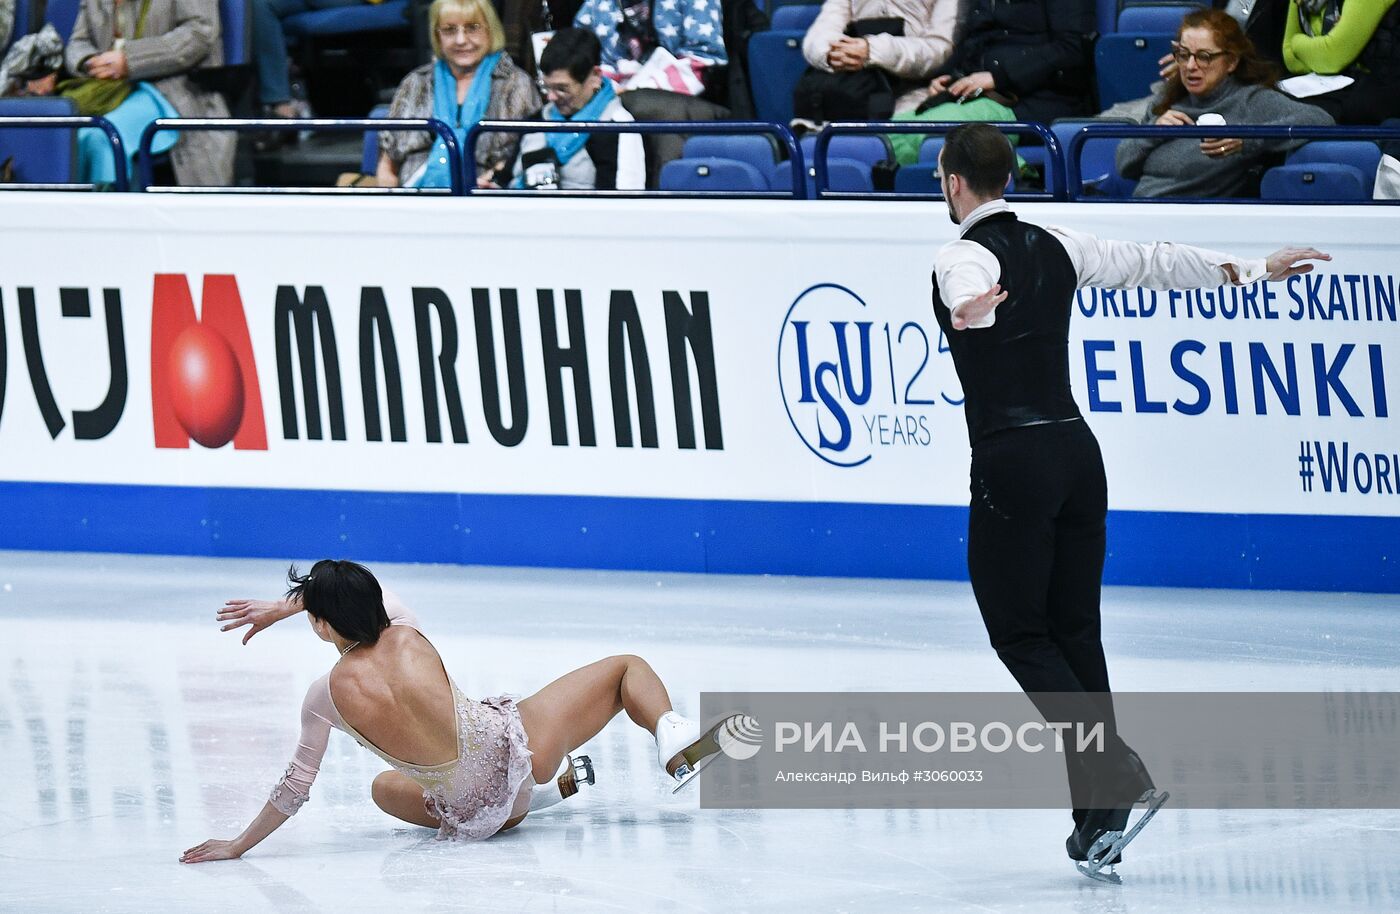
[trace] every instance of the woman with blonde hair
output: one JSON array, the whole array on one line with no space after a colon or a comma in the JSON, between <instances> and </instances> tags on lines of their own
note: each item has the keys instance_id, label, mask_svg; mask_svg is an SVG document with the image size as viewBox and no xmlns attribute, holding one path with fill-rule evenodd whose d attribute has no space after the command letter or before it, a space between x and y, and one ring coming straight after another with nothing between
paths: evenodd
<instances>
[{"instance_id":1,"label":"woman with blonde hair","mask_svg":"<svg viewBox=\"0 0 1400 914\"><path fill-rule=\"evenodd\" d=\"M505 51L505 31L490 0L433 0L428 16L434 61L410 72L401 82L391 103L390 118L436 118L450 125L464 148L467 131L482 119L535 119L541 108L541 99L532 81ZM431 134L395 132L379 135L378 184L385 187L448 187L450 182L445 143ZM510 176L520 143L516 134L483 134L474 151L478 188L503 186Z\"/></svg>"}]
</instances>

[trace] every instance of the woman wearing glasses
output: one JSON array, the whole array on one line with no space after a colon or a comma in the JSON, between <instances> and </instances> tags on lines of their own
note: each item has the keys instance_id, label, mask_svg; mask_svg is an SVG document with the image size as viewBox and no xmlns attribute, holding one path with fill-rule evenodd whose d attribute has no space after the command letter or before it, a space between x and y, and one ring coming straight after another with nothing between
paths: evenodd
<instances>
[{"instance_id":1,"label":"woman wearing glasses","mask_svg":"<svg viewBox=\"0 0 1400 914\"><path fill-rule=\"evenodd\" d=\"M429 11L430 34L435 60L409 73L401 82L391 103L390 118L436 118L452 126L464 153L467 130L482 119L522 120L536 118L542 102L531 78L515 64L505 49L505 32L490 0L434 0ZM430 133L385 132L379 135L380 156L377 171L378 185L386 187L448 187L450 181L445 144ZM476 186L485 188L501 186L509 179L519 146L518 134L483 134L475 148Z\"/></svg>"},{"instance_id":2,"label":"woman wearing glasses","mask_svg":"<svg viewBox=\"0 0 1400 914\"><path fill-rule=\"evenodd\" d=\"M1147 122L1163 126L1191 126L1199 124L1330 126L1334 120L1321 109L1295 100L1274 89L1277 70L1259 55L1234 18L1220 10L1197 10L1185 15L1172 49L1177 71L1166 80L1150 108ZM1250 193L1256 179L1255 168L1267 154L1292 149L1302 141L1225 138L1163 138L1126 139L1117 147L1116 164L1122 176L1139 181L1134 196L1211 198L1242 196Z\"/></svg>"}]
</instances>

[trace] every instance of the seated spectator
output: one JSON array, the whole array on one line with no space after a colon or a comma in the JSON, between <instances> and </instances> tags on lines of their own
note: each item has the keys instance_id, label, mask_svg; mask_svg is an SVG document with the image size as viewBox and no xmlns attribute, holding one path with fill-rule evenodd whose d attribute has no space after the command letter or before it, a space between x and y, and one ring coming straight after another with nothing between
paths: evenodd
<instances>
[{"instance_id":1,"label":"seated spectator","mask_svg":"<svg viewBox=\"0 0 1400 914\"><path fill-rule=\"evenodd\" d=\"M794 112L798 118L818 122L847 119L882 119L916 108L926 95L922 84L943 66L953 51L953 38L957 22L958 0L825 0L817 17L803 38L803 54L811 68L802 76L794 92Z\"/></svg>"},{"instance_id":2,"label":"seated spectator","mask_svg":"<svg viewBox=\"0 0 1400 914\"><path fill-rule=\"evenodd\" d=\"M1346 75L1355 81L1350 85L1325 94L1308 97L1305 101L1323 108L1339 124L1375 124L1400 114L1400 3L1389 0L1290 0L1283 42L1283 60L1291 74Z\"/></svg>"},{"instance_id":3,"label":"seated spectator","mask_svg":"<svg viewBox=\"0 0 1400 914\"><path fill-rule=\"evenodd\" d=\"M266 115L287 118L310 115L310 108L292 98L287 42L282 24L283 19L303 12L353 6L368 2L382 2L382 0L250 0L252 50L258 85L258 97Z\"/></svg>"},{"instance_id":4,"label":"seated spectator","mask_svg":"<svg viewBox=\"0 0 1400 914\"><path fill-rule=\"evenodd\" d=\"M105 114L128 139L128 152L137 151L130 138L156 117L223 118L230 116L223 97L198 86L188 76L195 68L222 65L221 27L216 0L143 0L142 4L112 0L83 0L64 57L68 72L88 79L70 91L60 84L59 91L76 99L81 112L87 114L110 104ZM180 132L169 154L177 183L186 186L226 186L232 183L236 136L230 131Z\"/></svg>"},{"instance_id":5,"label":"seated spectator","mask_svg":"<svg viewBox=\"0 0 1400 914\"><path fill-rule=\"evenodd\" d=\"M1094 0L972 0L964 18L962 35L942 72L930 83L927 107L945 101L966 102L990 95L1010 109L1018 120L1049 124L1058 118L1088 115L1093 94L1093 44L1096 31L1096 6Z\"/></svg>"},{"instance_id":6,"label":"seated spectator","mask_svg":"<svg viewBox=\"0 0 1400 914\"><path fill-rule=\"evenodd\" d=\"M655 77L663 76L670 87L696 96L704 90L702 75L709 66L724 66L730 61L723 39L722 0L584 0L573 20L574 26L592 31L602 44L602 65L608 76L616 78L625 88L663 87Z\"/></svg>"},{"instance_id":7,"label":"seated spectator","mask_svg":"<svg viewBox=\"0 0 1400 914\"><path fill-rule=\"evenodd\" d=\"M641 135L637 134L537 133L523 136L515 186L535 188L630 190L646 188L646 168ZM571 28L557 31L540 56L539 65L547 100L542 114L546 120L633 122L633 116L624 108L612 84L600 75L601 45L593 31Z\"/></svg>"},{"instance_id":8,"label":"seated spectator","mask_svg":"<svg viewBox=\"0 0 1400 914\"><path fill-rule=\"evenodd\" d=\"M1219 10L1196 10L1185 16L1172 49L1178 69L1157 94L1146 121L1163 126L1194 126L1205 114L1215 115L1214 122L1235 125L1258 124L1331 125L1333 119L1320 109L1292 99L1274 88L1276 68L1260 58L1234 18ZM1199 138L1128 139L1120 143L1116 155L1117 168L1124 177L1139 180L1135 197L1233 197L1250 192L1255 168L1267 154L1297 147L1302 141Z\"/></svg>"},{"instance_id":9,"label":"seated spectator","mask_svg":"<svg viewBox=\"0 0 1400 914\"><path fill-rule=\"evenodd\" d=\"M436 60L410 72L400 84L391 103L390 118L436 118L452 126L466 155L465 139L468 129L482 119L520 120L537 118L541 101L533 83L504 50L505 35L491 0L434 0L429 11L430 38ZM379 134L380 159L377 172L378 184L384 187L449 187L450 179L445 144L431 133L385 132ZM520 146L518 134L484 134L474 149L478 188L498 187L508 180Z\"/></svg>"}]
</instances>

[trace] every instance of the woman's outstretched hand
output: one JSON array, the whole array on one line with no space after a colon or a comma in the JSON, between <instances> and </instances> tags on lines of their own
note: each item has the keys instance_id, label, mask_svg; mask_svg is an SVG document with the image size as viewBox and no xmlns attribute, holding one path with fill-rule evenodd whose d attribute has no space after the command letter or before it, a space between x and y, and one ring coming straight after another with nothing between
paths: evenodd
<instances>
[{"instance_id":1,"label":"woman's outstretched hand","mask_svg":"<svg viewBox=\"0 0 1400 914\"><path fill-rule=\"evenodd\" d=\"M242 643L246 645L254 635L278 621L294 614L295 610L285 600L273 601L242 599L229 600L218 612L217 620L222 623L221 631L229 631L246 625L252 627L243 635Z\"/></svg>"},{"instance_id":2,"label":"woman's outstretched hand","mask_svg":"<svg viewBox=\"0 0 1400 914\"><path fill-rule=\"evenodd\" d=\"M237 848L236 842L216 839L210 839L183 852L180 858L180 863L195 863L221 860L236 859L242 856L243 851Z\"/></svg>"}]
</instances>

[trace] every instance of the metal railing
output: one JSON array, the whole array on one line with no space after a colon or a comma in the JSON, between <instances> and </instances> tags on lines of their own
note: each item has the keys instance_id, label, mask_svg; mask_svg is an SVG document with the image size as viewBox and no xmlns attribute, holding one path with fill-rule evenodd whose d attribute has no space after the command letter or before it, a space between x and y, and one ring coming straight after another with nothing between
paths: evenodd
<instances>
[{"instance_id":1,"label":"metal railing","mask_svg":"<svg viewBox=\"0 0 1400 914\"><path fill-rule=\"evenodd\" d=\"M482 120L468 130L465 145L467 162L474 162L476 143L482 133L575 133L721 135L761 134L775 136L785 147L793 166L791 198L806 199L805 170L801 148L788 128L777 123L754 121L656 121L636 122L530 121L494 121ZM789 196L786 192L771 191L663 191L571 192L599 196L694 197L743 198ZM570 191L545 191L550 194L569 195ZM475 179L473 175L468 185L474 185ZM539 193L522 189L521 193Z\"/></svg>"},{"instance_id":2,"label":"metal railing","mask_svg":"<svg viewBox=\"0 0 1400 914\"><path fill-rule=\"evenodd\" d=\"M108 142L108 147L114 158L114 169L113 190L120 192L129 191L128 162L123 142L114 125L103 117L69 116L44 116L40 117L0 117L0 128L39 129L54 129L97 128L104 133ZM94 189L94 185L78 183L28 185L24 184L3 185L8 189L48 190L52 189L87 190Z\"/></svg>"},{"instance_id":3,"label":"metal railing","mask_svg":"<svg viewBox=\"0 0 1400 914\"><path fill-rule=\"evenodd\" d=\"M446 145L451 186L446 192L453 196L462 196L465 188L461 149L454 132L447 124L434 118L420 119L364 118L349 119L301 118L269 118L247 119L219 118L186 119L182 118L160 118L145 126L138 147L138 190L178 193L310 193L358 195L396 193L441 194L443 189L367 188L198 187L153 187L155 156L151 149L155 134L164 131L220 130L238 132L265 130L285 131L298 130L335 132L426 131L435 133Z\"/></svg>"},{"instance_id":4,"label":"metal railing","mask_svg":"<svg viewBox=\"0 0 1400 914\"><path fill-rule=\"evenodd\" d=\"M895 195L890 192L862 193L830 191L828 187L827 153L834 138L841 135L919 134L929 136L942 136L967 122L899 121L895 122L835 122L827 124L817 136L813 152L816 196L852 199L887 199ZM1008 193L1007 198L1013 200L1064 200L1064 161L1058 139L1046 125L1032 122L987 122L988 126L994 127L1008 134L1035 134L1041 138L1047 150L1046 191ZM919 195L902 194L898 196L925 199L936 195Z\"/></svg>"},{"instance_id":5,"label":"metal railing","mask_svg":"<svg viewBox=\"0 0 1400 914\"><path fill-rule=\"evenodd\" d=\"M1149 138L1153 139L1194 138L1301 140L1400 140L1400 127L1256 125L1185 126L1173 127L1152 125L1086 124L1069 139L1065 155L1069 200L1080 202L1123 202L1129 198L1133 202L1156 203L1192 203L1335 204L1354 205L1361 203L1393 204L1400 201L1312 200L1285 199L1264 201L1257 198L1187 198L1173 197L1155 198L1139 197L1127 198L1085 194L1080 159L1085 143L1097 139L1120 139Z\"/></svg>"}]
</instances>

